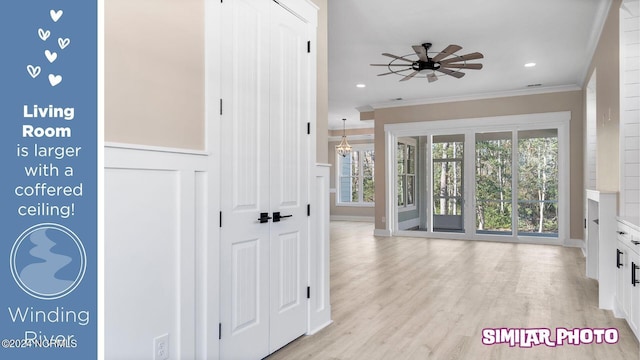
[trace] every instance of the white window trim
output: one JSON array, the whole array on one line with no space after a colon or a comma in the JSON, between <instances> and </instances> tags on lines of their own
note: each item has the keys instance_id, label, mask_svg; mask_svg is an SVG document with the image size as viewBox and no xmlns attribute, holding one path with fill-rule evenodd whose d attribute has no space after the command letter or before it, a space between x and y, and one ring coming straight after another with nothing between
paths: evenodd
<instances>
[{"instance_id":1,"label":"white window trim","mask_svg":"<svg viewBox=\"0 0 640 360\"><path fill-rule=\"evenodd\" d=\"M340 202L340 179L341 175L340 160L341 156L334 150L335 156L335 162L336 166L335 177L335 184L336 194L335 199L336 207L364 207L366 208L375 207L375 202ZM369 143L367 144L352 144L352 151L374 151L374 143ZM362 175L362 162L359 156L359 162L360 172ZM362 181L359 182L362 187ZM360 194L362 195L362 188ZM374 175L375 173L375 167L374 169Z\"/></svg>"}]
</instances>

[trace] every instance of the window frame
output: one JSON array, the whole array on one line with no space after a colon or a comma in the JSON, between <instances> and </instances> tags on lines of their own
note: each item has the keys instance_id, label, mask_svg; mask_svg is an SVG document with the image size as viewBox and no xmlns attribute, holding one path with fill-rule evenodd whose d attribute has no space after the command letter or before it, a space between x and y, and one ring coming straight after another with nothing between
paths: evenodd
<instances>
[{"instance_id":1,"label":"window frame","mask_svg":"<svg viewBox=\"0 0 640 360\"><path fill-rule=\"evenodd\" d=\"M398 164L396 160L396 183L402 175L404 205L399 205L397 200L396 205L399 212L411 211L417 209L416 189L417 187L417 168L418 164L417 159L417 154L418 150L417 143L417 139L409 137L402 137L397 139L396 150L396 157L397 155L397 145L402 144L405 146L403 167L406 171L402 174L398 174ZM413 177L413 186L412 188L413 192L412 196L413 202L412 204L407 204L408 194L408 186L407 186L409 177ZM413 173L408 173L409 165L408 167L409 159L409 147L413 147ZM398 199L398 195L396 192L396 199Z\"/></svg>"},{"instance_id":2,"label":"window frame","mask_svg":"<svg viewBox=\"0 0 640 360\"><path fill-rule=\"evenodd\" d=\"M375 201L369 202L364 201L364 157L360 154L361 152L370 151L374 152L374 157L375 159L374 144L370 143L371 144L352 144L352 152L359 152L358 157L358 175L356 176L358 179L358 201L345 202L341 201L341 179L345 177L353 178L353 175L349 176L343 175L341 163L343 157L335 152L336 160L335 165L336 163L336 194L335 199L336 206L351 207L375 207ZM366 177L371 179L374 183L375 188L375 162L374 160L372 175ZM347 156L351 156L351 152L350 154Z\"/></svg>"}]
</instances>

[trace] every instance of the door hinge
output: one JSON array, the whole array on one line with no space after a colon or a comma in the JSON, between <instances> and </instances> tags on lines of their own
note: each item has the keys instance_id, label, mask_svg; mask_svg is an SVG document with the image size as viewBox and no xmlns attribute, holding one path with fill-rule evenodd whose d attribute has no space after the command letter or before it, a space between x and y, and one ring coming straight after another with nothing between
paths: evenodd
<instances>
[{"instance_id":1,"label":"door hinge","mask_svg":"<svg viewBox=\"0 0 640 360\"><path fill-rule=\"evenodd\" d=\"M307 299L310 299L310 288L308 285L307 290Z\"/></svg>"},{"instance_id":2,"label":"door hinge","mask_svg":"<svg viewBox=\"0 0 640 360\"><path fill-rule=\"evenodd\" d=\"M587 226L587 220L585 217L584 222L584 227L586 230Z\"/></svg>"},{"instance_id":3,"label":"door hinge","mask_svg":"<svg viewBox=\"0 0 640 360\"><path fill-rule=\"evenodd\" d=\"M307 134L310 134L311 129L310 122L308 122L307 125Z\"/></svg>"},{"instance_id":4,"label":"door hinge","mask_svg":"<svg viewBox=\"0 0 640 360\"><path fill-rule=\"evenodd\" d=\"M308 41L307 44L307 53L311 53L311 41Z\"/></svg>"},{"instance_id":5,"label":"door hinge","mask_svg":"<svg viewBox=\"0 0 640 360\"><path fill-rule=\"evenodd\" d=\"M219 323L219 340L221 340L222 336L222 325L223 324Z\"/></svg>"},{"instance_id":6,"label":"door hinge","mask_svg":"<svg viewBox=\"0 0 640 360\"><path fill-rule=\"evenodd\" d=\"M221 229L222 225L222 211L220 211L219 214L219 226Z\"/></svg>"},{"instance_id":7,"label":"door hinge","mask_svg":"<svg viewBox=\"0 0 640 360\"><path fill-rule=\"evenodd\" d=\"M223 99L220 99L220 105L219 103L220 109L220 115L224 114L223 113Z\"/></svg>"},{"instance_id":8,"label":"door hinge","mask_svg":"<svg viewBox=\"0 0 640 360\"><path fill-rule=\"evenodd\" d=\"M310 204L308 204L307 207L307 216L310 216L311 212Z\"/></svg>"}]
</instances>

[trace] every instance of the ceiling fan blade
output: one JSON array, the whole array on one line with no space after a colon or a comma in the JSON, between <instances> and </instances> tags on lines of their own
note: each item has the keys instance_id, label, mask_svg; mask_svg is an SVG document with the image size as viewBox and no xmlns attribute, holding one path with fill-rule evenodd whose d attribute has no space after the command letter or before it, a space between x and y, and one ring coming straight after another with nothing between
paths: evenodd
<instances>
[{"instance_id":1,"label":"ceiling fan blade","mask_svg":"<svg viewBox=\"0 0 640 360\"><path fill-rule=\"evenodd\" d=\"M469 69L473 69L478 70L483 68L483 64L472 64L464 63L460 64L454 63L456 64L448 63L441 64L441 68L452 68Z\"/></svg>"},{"instance_id":2,"label":"ceiling fan blade","mask_svg":"<svg viewBox=\"0 0 640 360\"><path fill-rule=\"evenodd\" d=\"M483 54L482 54L478 52L474 52L474 53L467 54L448 59L440 61L441 64L449 63L454 62L466 61L471 60L480 59L484 57Z\"/></svg>"},{"instance_id":3,"label":"ceiling fan blade","mask_svg":"<svg viewBox=\"0 0 640 360\"><path fill-rule=\"evenodd\" d=\"M435 63L446 57L453 54L458 51L462 49L463 48L457 45L451 44L432 59Z\"/></svg>"},{"instance_id":4,"label":"ceiling fan blade","mask_svg":"<svg viewBox=\"0 0 640 360\"><path fill-rule=\"evenodd\" d=\"M411 67L411 65L407 64L370 64L370 66L398 66L407 67Z\"/></svg>"},{"instance_id":5,"label":"ceiling fan blade","mask_svg":"<svg viewBox=\"0 0 640 360\"><path fill-rule=\"evenodd\" d=\"M419 59L423 61L429 61L427 53L427 51L424 46L420 45L413 45L412 47Z\"/></svg>"},{"instance_id":6,"label":"ceiling fan blade","mask_svg":"<svg viewBox=\"0 0 640 360\"><path fill-rule=\"evenodd\" d=\"M410 63L413 63L414 61L403 57L394 55L389 53L382 53L383 57L384 56L390 57L395 59L400 60L406 61Z\"/></svg>"},{"instance_id":7,"label":"ceiling fan blade","mask_svg":"<svg viewBox=\"0 0 640 360\"><path fill-rule=\"evenodd\" d=\"M400 81L406 81L410 79L419 73L420 71L417 70L412 73L402 78Z\"/></svg>"},{"instance_id":8,"label":"ceiling fan blade","mask_svg":"<svg viewBox=\"0 0 640 360\"><path fill-rule=\"evenodd\" d=\"M447 69L441 68L435 70L438 71L454 77L458 78L458 79L463 77L466 74L461 72Z\"/></svg>"},{"instance_id":9,"label":"ceiling fan blade","mask_svg":"<svg viewBox=\"0 0 640 360\"><path fill-rule=\"evenodd\" d=\"M430 83L438 80L437 74L436 76L435 73L432 72L428 74L427 77L428 82Z\"/></svg>"},{"instance_id":10,"label":"ceiling fan blade","mask_svg":"<svg viewBox=\"0 0 640 360\"><path fill-rule=\"evenodd\" d=\"M411 68L408 68L399 70L395 71L392 71L376 75L378 76L382 76L391 74L396 73L402 72L405 71L413 69Z\"/></svg>"}]
</instances>

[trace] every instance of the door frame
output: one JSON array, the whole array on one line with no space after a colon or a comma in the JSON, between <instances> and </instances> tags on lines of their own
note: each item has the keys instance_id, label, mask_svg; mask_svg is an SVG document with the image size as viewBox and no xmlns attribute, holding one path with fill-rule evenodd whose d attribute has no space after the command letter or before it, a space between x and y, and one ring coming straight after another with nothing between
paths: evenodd
<instances>
[{"instance_id":1,"label":"door frame","mask_svg":"<svg viewBox=\"0 0 640 360\"><path fill-rule=\"evenodd\" d=\"M384 129L385 137L385 194L386 204L385 215L387 219L385 233L395 236L430 237L470 240L483 240L504 242L563 245L570 242L570 194L569 190L570 178L570 144L569 129L571 117L571 111L553 112L449 120L440 120L409 123L385 124ZM511 236L501 235L475 234L475 216L469 216L475 209L475 161L464 161L465 182L463 191L468 197L464 203L465 221L465 233L448 233L428 231L399 231L397 217L398 209L395 199L395 181L397 171L395 166L396 152L395 145L399 137L455 134L466 134L465 156L473 156L475 152L475 142L468 139L475 139L475 132L496 131L514 131L553 128L558 129L558 206L560 207L558 223L559 229L557 238L519 236L515 230Z\"/></svg>"}]
</instances>

